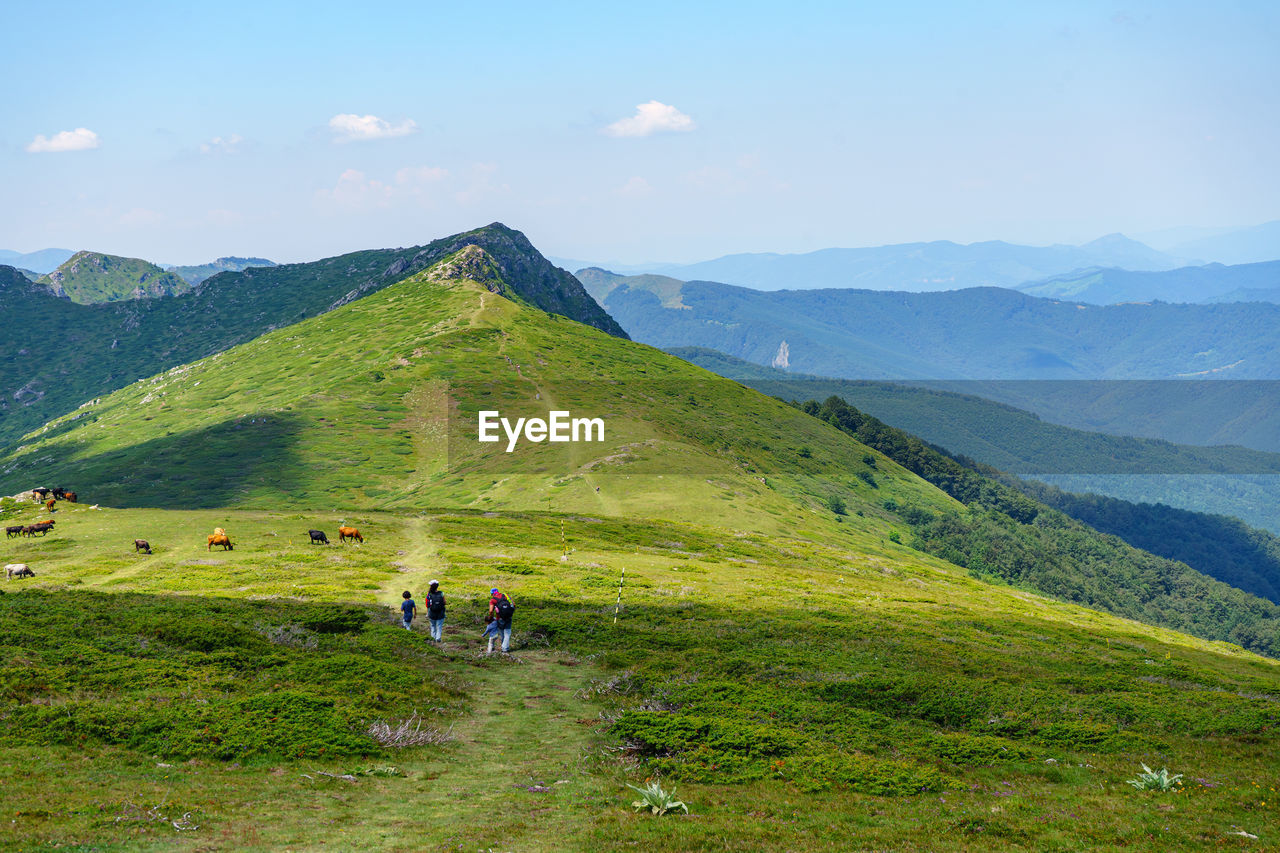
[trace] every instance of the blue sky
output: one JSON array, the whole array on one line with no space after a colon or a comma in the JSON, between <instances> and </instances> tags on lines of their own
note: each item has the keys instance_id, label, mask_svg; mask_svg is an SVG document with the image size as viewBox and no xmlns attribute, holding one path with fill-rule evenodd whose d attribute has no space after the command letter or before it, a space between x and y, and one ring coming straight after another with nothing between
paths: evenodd
<instances>
[{"instance_id":1,"label":"blue sky","mask_svg":"<svg viewBox=\"0 0 1280 853\"><path fill-rule=\"evenodd\" d=\"M736 251L795 251L935 239L1081 242L1112 231L1138 233L1177 226L1248 225L1280 217L1280 109L1280 3L703 3L295 3L225 1L183 10L171 3L6 3L0 73L0 249L87 248L181 264L233 253L299 261L362 248L415 244L499 219L526 232L545 253L599 261L698 260Z\"/></svg>"}]
</instances>

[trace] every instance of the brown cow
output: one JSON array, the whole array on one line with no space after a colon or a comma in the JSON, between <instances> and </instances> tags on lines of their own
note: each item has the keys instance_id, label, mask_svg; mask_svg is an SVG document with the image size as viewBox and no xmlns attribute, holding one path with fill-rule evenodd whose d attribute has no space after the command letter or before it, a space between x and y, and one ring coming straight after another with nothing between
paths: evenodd
<instances>
[{"instance_id":1,"label":"brown cow","mask_svg":"<svg viewBox=\"0 0 1280 853\"><path fill-rule=\"evenodd\" d=\"M223 546L223 550L234 550L229 536L224 533L220 534L212 534L208 536L208 550L211 550L214 545L218 545Z\"/></svg>"},{"instance_id":2,"label":"brown cow","mask_svg":"<svg viewBox=\"0 0 1280 853\"><path fill-rule=\"evenodd\" d=\"M46 509L50 512L55 512L56 499L50 497L45 503Z\"/></svg>"},{"instance_id":3,"label":"brown cow","mask_svg":"<svg viewBox=\"0 0 1280 853\"><path fill-rule=\"evenodd\" d=\"M135 539L135 553L140 552L144 552L148 554L152 553L148 540Z\"/></svg>"},{"instance_id":4,"label":"brown cow","mask_svg":"<svg viewBox=\"0 0 1280 853\"><path fill-rule=\"evenodd\" d=\"M65 493L65 498L68 502L75 503L77 502L77 493L73 491L69 491Z\"/></svg>"},{"instance_id":5,"label":"brown cow","mask_svg":"<svg viewBox=\"0 0 1280 853\"><path fill-rule=\"evenodd\" d=\"M344 544L347 539L352 539L363 544L364 539L359 530L353 527L341 526L339 529L340 542Z\"/></svg>"}]
</instances>

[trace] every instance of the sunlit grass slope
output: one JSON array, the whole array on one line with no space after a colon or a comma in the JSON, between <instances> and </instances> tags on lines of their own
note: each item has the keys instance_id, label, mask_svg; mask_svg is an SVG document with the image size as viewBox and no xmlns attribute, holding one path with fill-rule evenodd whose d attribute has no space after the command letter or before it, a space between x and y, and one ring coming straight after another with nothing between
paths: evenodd
<instances>
[{"instance_id":1,"label":"sunlit grass slope","mask_svg":"<svg viewBox=\"0 0 1280 853\"><path fill-rule=\"evenodd\" d=\"M7 584L0 604L0 768L6 780L0 844L183 849L297 849L726 850L1095 850L1248 849L1242 830L1273 843L1275 756L1280 684L1275 661L982 581L892 542L851 548L800 537L735 531L694 521L649 521L577 514L446 510L425 512L104 509L62 508L56 537L4 541L5 556L34 566L37 578ZM401 588L419 593L430 578L440 578L452 604L443 647L436 649L391 622ZM518 602L514 664L477 658L483 601L494 584ZM384 748L364 734L371 724L415 715L454 738L444 746ZM629 783L657 776L691 805L692 817L658 819L631 813ZM1175 793L1140 793L1126 784L1144 764L1185 774ZM367 533L364 546L312 546L306 529L334 530L343 521ZM231 532L236 550L207 552L203 536L215 525ZM30 504L9 512L10 523L40 517ZM151 538L154 555L133 553L135 537Z\"/></svg>"},{"instance_id":2,"label":"sunlit grass slope","mask_svg":"<svg viewBox=\"0 0 1280 853\"><path fill-rule=\"evenodd\" d=\"M843 538L887 534L889 514L880 508L885 499L940 508L954 505L945 495L837 430L778 402L646 346L635 344L522 304L482 250L473 247L412 278L319 317L274 332L226 352L134 384L30 434L0 469L0 491L13 493L46 480L75 485L83 499L111 506L362 508L437 506L570 510L616 516L713 519L722 524L772 532L802 530ZM481 409L500 411L504 417L544 416L553 409L605 420L604 443L523 444L514 451L476 441L476 416ZM829 507L833 498L865 510L843 519ZM874 483L857 475L875 469Z\"/></svg>"}]
</instances>

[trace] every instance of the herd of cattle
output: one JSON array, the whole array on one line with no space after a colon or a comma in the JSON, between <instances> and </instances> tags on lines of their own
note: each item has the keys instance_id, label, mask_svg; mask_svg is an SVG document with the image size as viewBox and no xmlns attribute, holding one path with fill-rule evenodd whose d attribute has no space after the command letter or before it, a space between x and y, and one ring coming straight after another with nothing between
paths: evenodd
<instances>
[{"instance_id":1,"label":"herd of cattle","mask_svg":"<svg viewBox=\"0 0 1280 853\"><path fill-rule=\"evenodd\" d=\"M50 513L54 512L57 501L64 500L70 503L77 503L77 492L68 490L64 487L60 486L55 488L39 487L31 490L31 497L34 502L43 504ZM54 527L55 521L48 520L26 525L5 526L6 539L18 536L32 537L38 534L44 536Z\"/></svg>"},{"instance_id":2,"label":"herd of cattle","mask_svg":"<svg viewBox=\"0 0 1280 853\"><path fill-rule=\"evenodd\" d=\"M43 505L53 513L57 499L75 503L77 494L62 487L52 489L40 487L32 490L32 500ZM56 525L53 519L26 525L5 526L6 539L21 536L32 537L38 535L45 536ZM231 539L223 528L217 526L207 539L207 550L211 551L214 546L220 546L225 551L234 549ZM7 579L32 577L36 574L25 564L9 564L5 566ZM340 542L352 541L362 543L365 539L358 528L343 525L338 528ZM311 544L330 544L325 531L311 528L308 533ZM135 553L153 554L152 547L146 539L134 539Z\"/></svg>"},{"instance_id":3,"label":"herd of cattle","mask_svg":"<svg viewBox=\"0 0 1280 853\"><path fill-rule=\"evenodd\" d=\"M48 531L53 528L55 524L55 520L49 520L27 525L5 526L6 538L12 538L16 536L25 536L30 537L38 534L42 536L47 535Z\"/></svg>"}]
</instances>

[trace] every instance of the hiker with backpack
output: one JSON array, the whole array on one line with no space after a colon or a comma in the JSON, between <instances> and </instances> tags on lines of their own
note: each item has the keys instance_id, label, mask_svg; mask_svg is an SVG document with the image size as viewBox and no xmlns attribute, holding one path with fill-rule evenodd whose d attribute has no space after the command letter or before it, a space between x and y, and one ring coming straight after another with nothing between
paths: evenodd
<instances>
[{"instance_id":1,"label":"hiker with backpack","mask_svg":"<svg viewBox=\"0 0 1280 853\"><path fill-rule=\"evenodd\" d=\"M495 587L491 592L489 613L493 618L496 629L493 633L489 635L488 650L489 655L493 652L495 640L501 637L501 650L504 654L509 653L510 641L512 629L512 620L515 608L508 598Z\"/></svg>"},{"instance_id":2,"label":"hiker with backpack","mask_svg":"<svg viewBox=\"0 0 1280 853\"><path fill-rule=\"evenodd\" d=\"M438 580L432 580L426 597L427 613L430 626L430 638L437 643L442 641L442 634L446 613L446 600L444 594L438 590L439 584Z\"/></svg>"}]
</instances>

